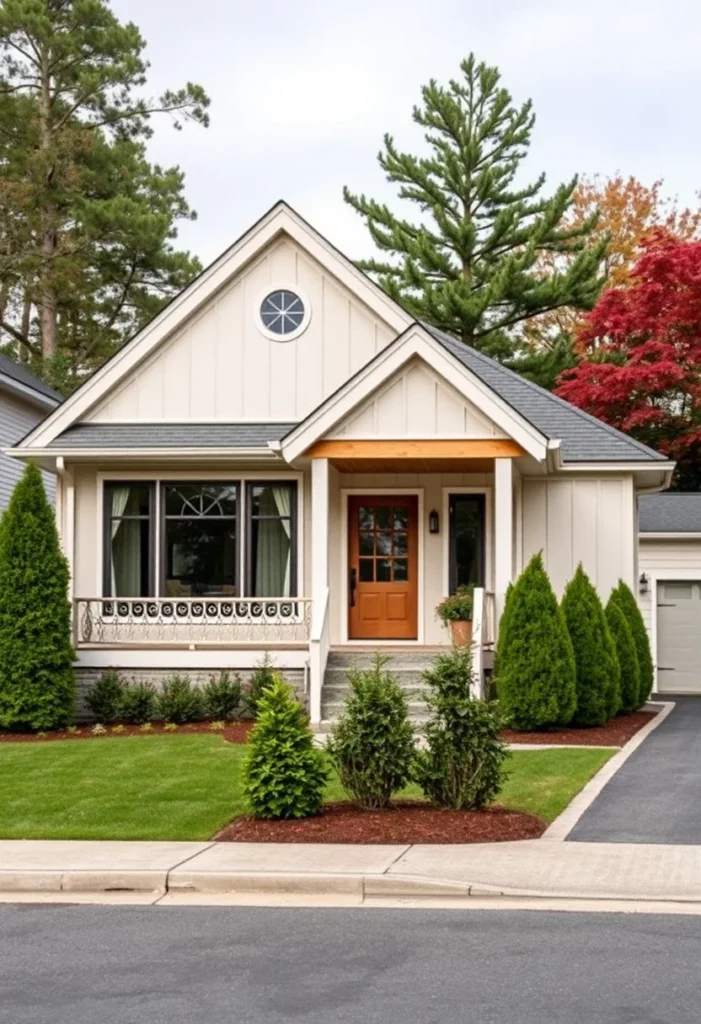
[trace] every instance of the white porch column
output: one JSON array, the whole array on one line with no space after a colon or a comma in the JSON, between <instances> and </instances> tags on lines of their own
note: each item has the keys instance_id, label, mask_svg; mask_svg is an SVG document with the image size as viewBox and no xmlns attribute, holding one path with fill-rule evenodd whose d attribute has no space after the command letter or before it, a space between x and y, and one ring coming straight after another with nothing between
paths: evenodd
<instances>
[{"instance_id":1,"label":"white porch column","mask_svg":"<svg viewBox=\"0 0 701 1024\"><path fill-rule=\"evenodd\" d=\"M494 503L495 533L495 595L496 621L498 625L503 608L507 587L512 580L514 559L513 542L513 473L512 460L508 458L495 458L495 499Z\"/></svg>"},{"instance_id":2,"label":"white porch column","mask_svg":"<svg viewBox=\"0 0 701 1024\"><path fill-rule=\"evenodd\" d=\"M321 693L328 652L329 551L329 461L325 457L311 460L311 554L312 584L311 588L312 608L312 629L310 639L309 710L312 725L318 725L321 720Z\"/></svg>"}]
</instances>

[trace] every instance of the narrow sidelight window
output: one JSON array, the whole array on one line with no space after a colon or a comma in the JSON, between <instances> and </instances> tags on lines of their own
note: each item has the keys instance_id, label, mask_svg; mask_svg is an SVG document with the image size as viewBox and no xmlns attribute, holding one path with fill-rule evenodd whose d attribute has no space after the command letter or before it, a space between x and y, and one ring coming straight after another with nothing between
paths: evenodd
<instances>
[{"instance_id":1,"label":"narrow sidelight window","mask_svg":"<svg viewBox=\"0 0 701 1024\"><path fill-rule=\"evenodd\" d=\"M164 596L172 597L237 595L239 497L237 484L222 482L165 484L162 491L163 523L162 571Z\"/></svg>"},{"instance_id":2,"label":"narrow sidelight window","mask_svg":"<svg viewBox=\"0 0 701 1024\"><path fill-rule=\"evenodd\" d=\"M470 494L452 494L449 499L449 576L450 592L454 594L459 586L471 584L484 587L485 544L484 539L485 503L484 495Z\"/></svg>"},{"instance_id":3,"label":"narrow sidelight window","mask_svg":"<svg viewBox=\"0 0 701 1024\"><path fill-rule=\"evenodd\" d=\"M153 594L154 534L153 499L153 485L145 483L113 482L105 484L104 495L105 520L104 533L103 588L105 596L126 597L145 597Z\"/></svg>"},{"instance_id":4,"label":"narrow sidelight window","mask_svg":"<svg viewBox=\"0 0 701 1024\"><path fill-rule=\"evenodd\" d=\"M248 595L258 597L282 597L297 596L296 522L297 488L296 482L249 484L247 505L248 511L248 544L247 575Z\"/></svg>"}]
</instances>

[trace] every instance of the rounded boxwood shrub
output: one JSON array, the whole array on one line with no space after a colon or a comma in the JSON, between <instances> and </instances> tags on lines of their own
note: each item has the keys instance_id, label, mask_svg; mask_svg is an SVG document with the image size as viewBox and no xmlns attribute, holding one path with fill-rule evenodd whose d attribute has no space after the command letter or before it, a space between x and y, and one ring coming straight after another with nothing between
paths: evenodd
<instances>
[{"instance_id":1,"label":"rounded boxwood shrub","mask_svg":"<svg viewBox=\"0 0 701 1024\"><path fill-rule=\"evenodd\" d=\"M9 729L47 730L64 727L73 721L75 700L74 657L71 639L71 610L68 598L69 567L60 549L54 512L46 496L39 468L30 463L16 485L3 518L0 533L0 726Z\"/></svg>"},{"instance_id":2,"label":"rounded boxwood shrub","mask_svg":"<svg viewBox=\"0 0 701 1024\"><path fill-rule=\"evenodd\" d=\"M103 673L89 688L85 697L85 702L92 715L98 723L109 724L117 721L121 716L121 706L125 684L117 670L109 669Z\"/></svg>"},{"instance_id":3,"label":"rounded boxwood shrub","mask_svg":"<svg viewBox=\"0 0 701 1024\"><path fill-rule=\"evenodd\" d=\"M621 705L620 686L620 671L606 616L597 592L580 563L573 577L566 586L562 602L562 609L572 644L576 668L576 709L571 724L584 727L602 726L619 711Z\"/></svg>"},{"instance_id":4,"label":"rounded boxwood shrub","mask_svg":"<svg viewBox=\"0 0 701 1024\"><path fill-rule=\"evenodd\" d=\"M156 716L157 694L153 686L145 682L133 682L123 686L121 698L118 704L118 717L125 722L141 725L150 721Z\"/></svg>"},{"instance_id":5,"label":"rounded boxwood shrub","mask_svg":"<svg viewBox=\"0 0 701 1024\"><path fill-rule=\"evenodd\" d=\"M202 690L206 716L215 721L223 722L230 721L236 718L240 708L242 695L242 686L239 677L223 670L218 677L212 677Z\"/></svg>"},{"instance_id":6,"label":"rounded boxwood shrub","mask_svg":"<svg viewBox=\"0 0 701 1024\"><path fill-rule=\"evenodd\" d=\"M500 623L495 665L496 687L502 713L512 727L519 730L530 730L569 724L576 708L576 671L572 646L563 615L543 565L541 553L534 556L517 581L509 587Z\"/></svg>"},{"instance_id":7,"label":"rounded boxwood shrub","mask_svg":"<svg viewBox=\"0 0 701 1024\"><path fill-rule=\"evenodd\" d=\"M640 687L638 707L642 707L649 697L653 687L654 677L654 671L649 636L637 601L631 589L623 580L619 580L617 587L613 590L610 599L618 604L632 632L638 657L640 672Z\"/></svg>"},{"instance_id":8,"label":"rounded boxwood shrub","mask_svg":"<svg viewBox=\"0 0 701 1024\"><path fill-rule=\"evenodd\" d=\"M388 659L376 654L372 667L363 671L353 667L348 673L350 687L342 715L332 730L327 749L345 791L365 809L385 808L395 792L402 789L412 776L415 752L414 738L405 696L397 681L385 668Z\"/></svg>"},{"instance_id":9,"label":"rounded boxwood shrub","mask_svg":"<svg viewBox=\"0 0 701 1024\"><path fill-rule=\"evenodd\" d=\"M165 680L162 689L157 696L156 706L158 717L167 722L182 724L205 719L205 709L202 691L193 685L189 677L182 675L173 675Z\"/></svg>"},{"instance_id":10,"label":"rounded boxwood shrub","mask_svg":"<svg viewBox=\"0 0 701 1024\"><path fill-rule=\"evenodd\" d=\"M255 818L286 819L304 818L316 814L321 807L328 771L324 752L314 746L313 737L303 710L282 678L276 675L261 697L258 708L258 718L249 738L248 753L243 765L243 788L251 812Z\"/></svg>"},{"instance_id":11,"label":"rounded boxwood shrub","mask_svg":"<svg viewBox=\"0 0 701 1024\"><path fill-rule=\"evenodd\" d=\"M632 631L618 603L610 597L605 610L610 632L615 646L620 673L621 711L626 714L635 711L640 705L640 667Z\"/></svg>"},{"instance_id":12,"label":"rounded boxwood shrub","mask_svg":"<svg viewBox=\"0 0 701 1024\"><path fill-rule=\"evenodd\" d=\"M474 699L471 695L471 683L473 678L471 649L463 646L439 656L431 669L423 675L429 689L425 697L430 715L425 731L426 747L416 754L414 777L427 798L438 806L462 810L478 810L493 801L499 792L504 780L504 762L508 755L508 748L498 738L502 724L496 704Z\"/></svg>"}]
</instances>

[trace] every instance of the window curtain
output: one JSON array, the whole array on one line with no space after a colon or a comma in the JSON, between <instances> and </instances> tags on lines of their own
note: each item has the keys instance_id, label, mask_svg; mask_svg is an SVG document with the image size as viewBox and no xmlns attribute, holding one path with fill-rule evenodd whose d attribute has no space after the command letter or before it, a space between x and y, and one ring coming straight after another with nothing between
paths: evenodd
<instances>
[{"instance_id":1,"label":"window curtain","mask_svg":"<svg viewBox=\"0 0 701 1024\"><path fill-rule=\"evenodd\" d=\"M131 493L130 486L112 488L111 494L112 507L111 544L111 588L112 596L124 597L131 596L141 596L141 521L137 519L130 520L121 518L126 510Z\"/></svg>"},{"instance_id":2,"label":"window curtain","mask_svg":"<svg viewBox=\"0 0 701 1024\"><path fill-rule=\"evenodd\" d=\"M291 542L292 526L291 519L292 497L292 488L284 486L266 488L267 493L272 499L265 508L261 500L261 513L265 515L285 517L279 518L259 519L257 524L255 595L263 597L289 597L291 589L291 565L292 551Z\"/></svg>"}]
</instances>

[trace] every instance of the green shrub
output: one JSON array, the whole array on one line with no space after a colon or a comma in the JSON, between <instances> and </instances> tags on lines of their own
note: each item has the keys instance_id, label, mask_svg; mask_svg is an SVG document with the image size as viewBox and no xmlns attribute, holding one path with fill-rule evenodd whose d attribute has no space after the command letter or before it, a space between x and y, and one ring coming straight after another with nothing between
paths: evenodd
<instances>
[{"instance_id":1,"label":"green shrub","mask_svg":"<svg viewBox=\"0 0 701 1024\"><path fill-rule=\"evenodd\" d=\"M632 631L630 626L617 602L610 597L605 610L609 628L615 647L620 673L621 711L626 714L635 711L640 705L640 667Z\"/></svg>"},{"instance_id":2,"label":"green shrub","mask_svg":"<svg viewBox=\"0 0 701 1024\"><path fill-rule=\"evenodd\" d=\"M364 808L373 809L386 807L393 793L403 788L411 778L415 753L414 739L405 696L396 680L385 668L387 659L377 655L371 668L365 670L351 669L348 674L350 686L343 713L331 733L327 749L345 791Z\"/></svg>"},{"instance_id":3,"label":"green shrub","mask_svg":"<svg viewBox=\"0 0 701 1024\"><path fill-rule=\"evenodd\" d=\"M543 566L541 554L536 554L517 581L509 587L499 629L495 669L496 686L502 713L515 729L528 730L568 724L576 709L576 672L572 647L563 615Z\"/></svg>"},{"instance_id":4,"label":"green shrub","mask_svg":"<svg viewBox=\"0 0 701 1024\"><path fill-rule=\"evenodd\" d=\"M642 707L649 697L653 687L654 677L654 670L649 639L646 627L636 599L630 587L620 579L618 585L613 591L611 597L619 606L632 632L638 657L640 672L640 689L638 706Z\"/></svg>"},{"instance_id":5,"label":"green shrub","mask_svg":"<svg viewBox=\"0 0 701 1024\"><path fill-rule=\"evenodd\" d=\"M205 709L202 691L193 685L189 677L182 675L174 675L165 680L162 689L157 696L157 709L158 717L164 721L180 724L201 720L205 718Z\"/></svg>"},{"instance_id":6,"label":"green shrub","mask_svg":"<svg viewBox=\"0 0 701 1024\"><path fill-rule=\"evenodd\" d=\"M471 621L473 616L474 596L474 585L470 584L458 587L455 593L443 599L436 608L436 617L446 625L455 621Z\"/></svg>"},{"instance_id":7,"label":"green shrub","mask_svg":"<svg viewBox=\"0 0 701 1024\"><path fill-rule=\"evenodd\" d=\"M426 747L417 753L414 777L428 799L436 805L461 810L479 810L494 800L504 782L504 762L509 753L506 745L499 740L499 733L502 723L496 706L473 698L469 689L473 679L472 654L470 648L455 648L448 653L440 655L424 677L429 687L426 699L430 714L425 733Z\"/></svg>"},{"instance_id":8,"label":"green shrub","mask_svg":"<svg viewBox=\"0 0 701 1024\"><path fill-rule=\"evenodd\" d=\"M54 512L46 497L40 471L30 463L17 484L3 518L0 533L0 728L43 730L65 727L73 720L75 699L74 656L71 640L71 609L68 597L69 568L59 544Z\"/></svg>"},{"instance_id":9,"label":"green shrub","mask_svg":"<svg viewBox=\"0 0 701 1024\"><path fill-rule=\"evenodd\" d=\"M230 672L224 671L217 677L212 677L202 690L205 708L206 717L215 721L230 721L236 718L240 708L242 696L242 688L240 678L236 675L232 676Z\"/></svg>"},{"instance_id":10,"label":"green shrub","mask_svg":"<svg viewBox=\"0 0 701 1024\"><path fill-rule=\"evenodd\" d=\"M121 717L121 704L125 684L117 670L109 669L100 676L92 685L87 692L85 698L86 705L97 722L108 724L115 722Z\"/></svg>"},{"instance_id":11,"label":"green shrub","mask_svg":"<svg viewBox=\"0 0 701 1024\"><path fill-rule=\"evenodd\" d=\"M127 722L140 725L152 720L156 714L157 700L157 694L153 686L145 682L133 682L124 686L118 708L118 717Z\"/></svg>"},{"instance_id":12,"label":"green shrub","mask_svg":"<svg viewBox=\"0 0 701 1024\"><path fill-rule=\"evenodd\" d=\"M621 705L620 684L620 671L606 616L598 594L580 563L573 577L566 586L562 606L575 657L577 706L572 721L574 725L585 727L601 726L611 719L619 710Z\"/></svg>"},{"instance_id":13,"label":"green shrub","mask_svg":"<svg viewBox=\"0 0 701 1024\"><path fill-rule=\"evenodd\" d=\"M243 768L243 788L252 814L258 818L286 819L307 817L317 813L321 805L328 773L325 756L322 750L316 748L304 712L281 677L276 675L261 697L258 709L258 718L249 738L249 749Z\"/></svg>"},{"instance_id":14,"label":"green shrub","mask_svg":"<svg viewBox=\"0 0 701 1024\"><path fill-rule=\"evenodd\" d=\"M258 706L263 695L279 675L274 668L270 654L266 652L249 679L244 696L244 704L246 712L255 719L258 714Z\"/></svg>"}]
</instances>

